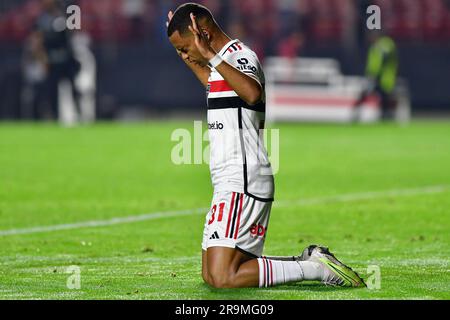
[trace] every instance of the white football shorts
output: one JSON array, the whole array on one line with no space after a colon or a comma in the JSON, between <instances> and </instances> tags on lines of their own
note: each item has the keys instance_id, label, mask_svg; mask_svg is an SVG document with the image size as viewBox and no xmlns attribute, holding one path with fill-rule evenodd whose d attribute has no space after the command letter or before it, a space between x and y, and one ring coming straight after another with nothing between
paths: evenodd
<instances>
[{"instance_id":1,"label":"white football shorts","mask_svg":"<svg viewBox=\"0 0 450 320\"><path fill-rule=\"evenodd\" d=\"M211 209L207 215L204 230L202 249L206 250L212 247L222 247L238 249L256 257L261 257L264 247L272 205L272 202L262 202L243 194L235 192L219 192L214 194Z\"/></svg>"}]
</instances>

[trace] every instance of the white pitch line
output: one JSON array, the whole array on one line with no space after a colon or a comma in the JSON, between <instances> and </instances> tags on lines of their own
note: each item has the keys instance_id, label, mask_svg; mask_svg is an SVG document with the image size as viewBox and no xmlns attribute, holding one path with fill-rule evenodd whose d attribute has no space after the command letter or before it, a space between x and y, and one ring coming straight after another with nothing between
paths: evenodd
<instances>
[{"instance_id":1,"label":"white pitch line","mask_svg":"<svg viewBox=\"0 0 450 320\"><path fill-rule=\"evenodd\" d=\"M193 261L197 261L201 259L201 255L193 256L160 258L156 257L149 257L145 258L134 256L103 257L91 257L83 258L70 255L64 256L27 256L18 255L14 256L6 256L0 257L0 265L8 264L9 266L14 265L21 265L27 263L34 263L39 262L52 263L56 264L70 261L73 265L90 263L95 264L100 262L103 263L114 263L118 262L123 263L135 263L140 262L153 263L151 262L160 263L183 263Z\"/></svg>"},{"instance_id":2,"label":"white pitch line","mask_svg":"<svg viewBox=\"0 0 450 320\"><path fill-rule=\"evenodd\" d=\"M308 199L299 200L295 201L280 201L276 202L275 207L298 206L303 206L321 204L341 202L351 202L365 200L369 200L387 197L403 197L420 195L427 194L431 194L442 193L450 190L450 186L444 185L434 186L418 188L408 189L401 189L386 191L364 192L362 193L346 194L324 197Z\"/></svg>"},{"instance_id":3,"label":"white pitch line","mask_svg":"<svg viewBox=\"0 0 450 320\"><path fill-rule=\"evenodd\" d=\"M0 236L4 236L26 234L49 232L85 228L108 226L122 224L145 221L171 217L188 216L202 213L206 214L210 208L199 208L197 209L167 212L161 212L139 215L115 218L104 220L97 220L80 222L76 223L55 225L51 226L41 226L29 228L5 230L0 232Z\"/></svg>"},{"instance_id":4,"label":"white pitch line","mask_svg":"<svg viewBox=\"0 0 450 320\"><path fill-rule=\"evenodd\" d=\"M74 223L49 226L40 226L28 228L4 230L0 231L0 236L6 236L38 233L87 228L99 227L123 224L145 221L167 218L171 217L188 216L199 214L206 214L210 208L198 208L189 210L161 212L123 217L115 218L104 220L97 220ZM403 197L427 194L431 194L442 193L450 190L450 186L444 185L439 186L434 186L410 189L401 189L385 191L356 193L331 196L292 201L279 201L275 202L274 207L298 206L303 206L323 204L339 202L351 202L363 200L370 200L388 197Z\"/></svg>"}]
</instances>

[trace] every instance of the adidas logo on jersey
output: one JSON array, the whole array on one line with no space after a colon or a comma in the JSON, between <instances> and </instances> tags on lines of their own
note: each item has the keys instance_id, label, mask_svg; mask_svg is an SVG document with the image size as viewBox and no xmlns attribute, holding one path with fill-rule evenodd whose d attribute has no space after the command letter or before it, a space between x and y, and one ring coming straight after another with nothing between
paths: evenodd
<instances>
[{"instance_id":1,"label":"adidas logo on jersey","mask_svg":"<svg viewBox=\"0 0 450 320\"><path fill-rule=\"evenodd\" d=\"M214 232L214 233L210 238L210 240L219 239L220 238L217 232L218 231Z\"/></svg>"}]
</instances>

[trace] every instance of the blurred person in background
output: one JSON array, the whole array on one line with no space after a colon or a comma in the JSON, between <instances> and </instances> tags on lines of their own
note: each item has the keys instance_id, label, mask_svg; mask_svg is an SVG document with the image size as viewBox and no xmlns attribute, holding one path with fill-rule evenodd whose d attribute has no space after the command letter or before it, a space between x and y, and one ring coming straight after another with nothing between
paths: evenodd
<instances>
[{"instance_id":1,"label":"blurred person in background","mask_svg":"<svg viewBox=\"0 0 450 320\"><path fill-rule=\"evenodd\" d=\"M377 31L369 34L369 40L370 46L367 59L366 72L366 76L369 81L368 87L363 92L355 105L355 119L359 119L362 104L371 94L376 94L380 100L382 119L385 120L392 118L392 111L393 93L397 83L399 62L396 44L392 38Z\"/></svg>"},{"instance_id":2,"label":"blurred person in background","mask_svg":"<svg viewBox=\"0 0 450 320\"><path fill-rule=\"evenodd\" d=\"M21 118L40 120L43 116L42 112L45 108L46 99L45 98L45 86L48 73L48 65L47 56L43 45L42 34L35 32L33 32L26 41L22 62L22 70L24 83L21 95Z\"/></svg>"},{"instance_id":3,"label":"blurred person in background","mask_svg":"<svg viewBox=\"0 0 450 320\"><path fill-rule=\"evenodd\" d=\"M122 3L122 9L123 13L129 20L131 24L131 39L138 40L142 38L144 34L145 26L146 2L146 0L124 0Z\"/></svg>"},{"instance_id":4,"label":"blurred person in background","mask_svg":"<svg viewBox=\"0 0 450 320\"><path fill-rule=\"evenodd\" d=\"M48 96L51 112L51 118L59 120L59 86L62 80L68 80L71 85L77 111L80 113L79 101L79 94L74 83L76 76L80 70L80 64L75 58L71 42L71 32L66 27L66 16L61 2L57 0L41 0L43 12L38 18L36 22L36 31L37 35L42 41L45 52L48 68L48 74L46 84L47 89L46 92Z\"/></svg>"},{"instance_id":5,"label":"blurred person in background","mask_svg":"<svg viewBox=\"0 0 450 320\"><path fill-rule=\"evenodd\" d=\"M287 37L281 40L279 44L278 43L277 54L278 56L293 59L299 57L303 48L305 40L303 33L299 31L295 30Z\"/></svg>"}]
</instances>

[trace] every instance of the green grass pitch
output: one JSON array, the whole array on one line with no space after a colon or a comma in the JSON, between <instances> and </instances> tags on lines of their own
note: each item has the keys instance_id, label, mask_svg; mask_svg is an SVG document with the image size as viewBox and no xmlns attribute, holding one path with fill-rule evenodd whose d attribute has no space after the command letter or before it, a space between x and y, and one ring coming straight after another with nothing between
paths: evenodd
<instances>
[{"instance_id":1,"label":"green grass pitch","mask_svg":"<svg viewBox=\"0 0 450 320\"><path fill-rule=\"evenodd\" d=\"M175 143L170 140L172 131L177 128L193 129L193 122L153 122L138 124L102 124L68 129L49 124L0 123L0 299L334 299L450 299L450 122L415 122L405 128L391 124L363 126L307 125L282 124L273 126L280 129L280 171L276 176L276 202L273 208L265 250L267 255L293 255L312 243L325 244L342 260L366 277L368 265L378 265L381 271L381 286L379 290L330 288L307 282L267 289L215 290L203 284L200 274L201 239L205 213L196 212L182 216L165 216L168 212L209 207L212 194L208 166L174 166L169 155ZM120 220L113 224L90 227L82 223L89 221L99 222L160 212L160 217L133 222ZM81 288L73 291L67 288L67 268L72 265L80 266ZM70 224L67 230L32 230L28 228L60 226Z\"/></svg>"}]
</instances>

